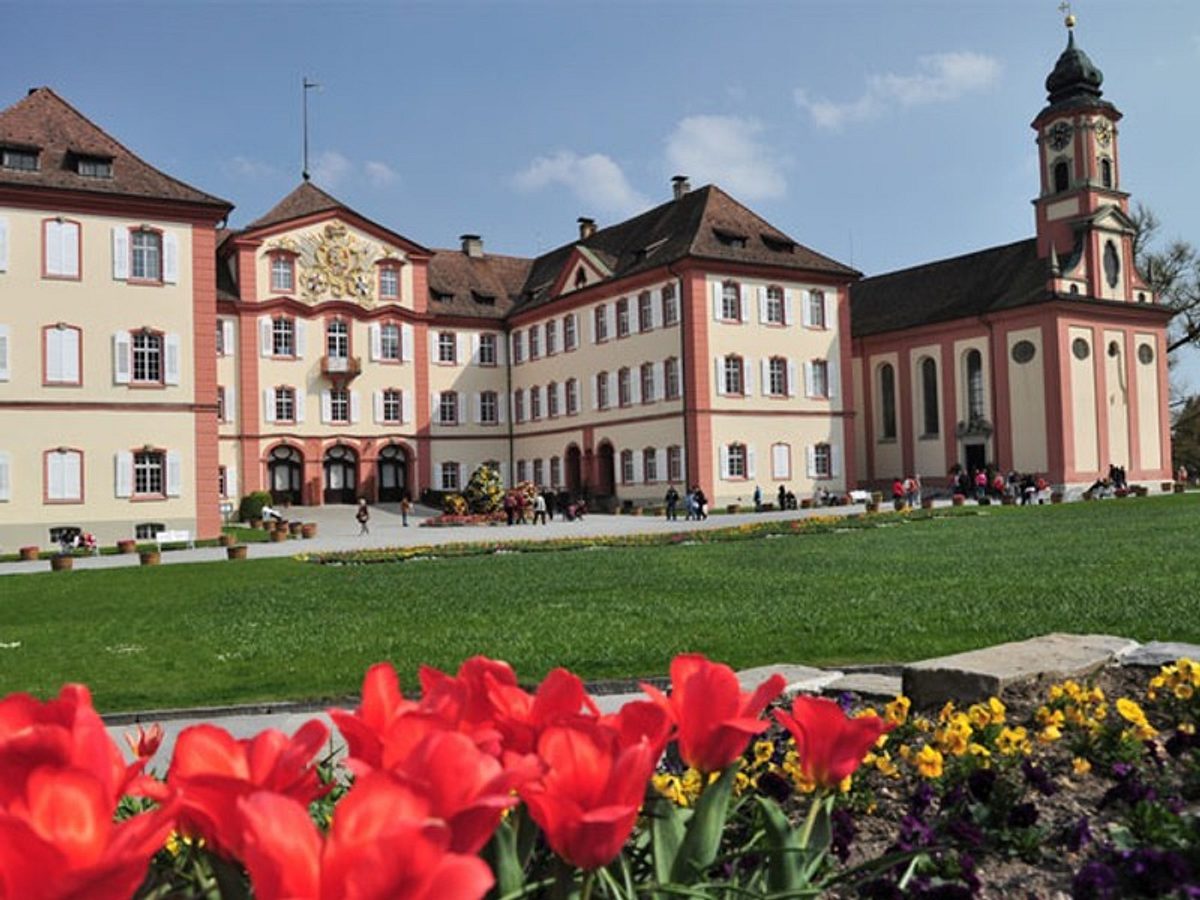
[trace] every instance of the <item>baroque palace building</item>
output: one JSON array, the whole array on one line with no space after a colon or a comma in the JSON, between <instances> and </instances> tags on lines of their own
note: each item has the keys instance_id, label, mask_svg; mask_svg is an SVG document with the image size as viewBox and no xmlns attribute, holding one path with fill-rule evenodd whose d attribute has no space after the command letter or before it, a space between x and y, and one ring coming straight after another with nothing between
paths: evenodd
<instances>
[{"instance_id":1,"label":"baroque palace building","mask_svg":"<svg viewBox=\"0 0 1200 900\"><path fill-rule=\"evenodd\" d=\"M459 249L433 250L359 214L306 180L266 214L236 232L220 228L232 207L148 166L45 87L0 114L0 547L46 542L50 528L76 524L108 542L165 528L211 537L219 528L222 504L259 489L290 505L384 502L462 488L477 465L494 462L507 484L525 480L613 501L660 502L668 484L701 486L713 504L748 500L757 484L770 500L781 485L803 497L822 487L834 493L912 473L938 478L955 464L1037 472L1067 490L1087 486L1115 462L1143 481L1170 478L1164 311L1134 267L1127 195L1120 187L1115 107L1101 98L1101 75L1071 37L1047 83L1048 103L1034 120L1042 171L1034 239L872 278L805 247L712 184L696 189L677 176L667 203L607 228L581 217L577 238L534 260L486 253L480 237L465 234Z\"/></svg>"}]
</instances>

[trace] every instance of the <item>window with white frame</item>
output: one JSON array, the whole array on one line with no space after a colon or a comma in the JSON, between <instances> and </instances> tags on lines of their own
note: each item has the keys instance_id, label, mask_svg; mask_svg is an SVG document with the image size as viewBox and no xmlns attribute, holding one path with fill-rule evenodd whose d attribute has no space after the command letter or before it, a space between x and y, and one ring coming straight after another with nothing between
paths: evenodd
<instances>
[{"instance_id":1,"label":"window with white frame","mask_svg":"<svg viewBox=\"0 0 1200 900\"><path fill-rule=\"evenodd\" d=\"M562 482L561 473L561 458L557 456L550 457L549 466L550 486L557 488Z\"/></svg>"},{"instance_id":2,"label":"window with white frame","mask_svg":"<svg viewBox=\"0 0 1200 900\"><path fill-rule=\"evenodd\" d=\"M813 360L810 364L811 382L809 395L818 398L829 397L828 364L826 360Z\"/></svg>"},{"instance_id":3,"label":"window with white frame","mask_svg":"<svg viewBox=\"0 0 1200 900\"><path fill-rule=\"evenodd\" d=\"M621 481L626 484L634 482L635 478L634 467L634 454L632 450L621 450L620 459Z\"/></svg>"},{"instance_id":4,"label":"window with white frame","mask_svg":"<svg viewBox=\"0 0 1200 900\"><path fill-rule=\"evenodd\" d=\"M438 332L438 362L445 364L454 364L456 360L457 340L456 335L452 332Z\"/></svg>"},{"instance_id":5,"label":"window with white frame","mask_svg":"<svg viewBox=\"0 0 1200 900\"><path fill-rule=\"evenodd\" d=\"M654 364L650 363L643 363L640 368L641 400L643 404L653 403L656 399L655 392Z\"/></svg>"},{"instance_id":6,"label":"window with white frame","mask_svg":"<svg viewBox=\"0 0 1200 900\"><path fill-rule=\"evenodd\" d=\"M617 376L618 396L618 402L619 406L624 407L630 405L631 401L631 377L630 368L623 367L618 370Z\"/></svg>"},{"instance_id":7,"label":"window with white frame","mask_svg":"<svg viewBox=\"0 0 1200 900\"><path fill-rule=\"evenodd\" d=\"M295 322L292 318L284 316L277 316L272 319L272 356L292 357L296 356L295 331Z\"/></svg>"},{"instance_id":8,"label":"window with white frame","mask_svg":"<svg viewBox=\"0 0 1200 900\"><path fill-rule=\"evenodd\" d=\"M537 420L541 418L542 410L542 390L540 386L534 386L529 389L529 411L531 420Z\"/></svg>"},{"instance_id":9,"label":"window with white frame","mask_svg":"<svg viewBox=\"0 0 1200 900\"><path fill-rule=\"evenodd\" d=\"M513 412L514 420L519 423L525 421L525 393L523 389L518 389L513 392Z\"/></svg>"},{"instance_id":10,"label":"window with white frame","mask_svg":"<svg viewBox=\"0 0 1200 900\"><path fill-rule=\"evenodd\" d=\"M681 392L679 362L678 358L674 357L669 357L664 362L664 385L665 399L670 400L678 399Z\"/></svg>"},{"instance_id":11,"label":"window with white frame","mask_svg":"<svg viewBox=\"0 0 1200 900\"><path fill-rule=\"evenodd\" d=\"M747 456L746 445L739 443L733 443L727 446L727 478L743 478L747 478Z\"/></svg>"},{"instance_id":12,"label":"window with white frame","mask_svg":"<svg viewBox=\"0 0 1200 900\"><path fill-rule=\"evenodd\" d=\"M166 491L165 476L165 454L160 451L143 450L133 453L133 491L135 496L165 496Z\"/></svg>"},{"instance_id":13,"label":"window with white frame","mask_svg":"<svg viewBox=\"0 0 1200 900\"><path fill-rule=\"evenodd\" d=\"M224 356L231 352L232 348L227 348L225 338L225 320L216 319L215 340L216 356Z\"/></svg>"},{"instance_id":14,"label":"window with white frame","mask_svg":"<svg viewBox=\"0 0 1200 900\"><path fill-rule=\"evenodd\" d=\"M540 326L535 324L528 329L528 336L529 356L531 360L539 358L541 354Z\"/></svg>"},{"instance_id":15,"label":"window with white frame","mask_svg":"<svg viewBox=\"0 0 1200 900\"><path fill-rule=\"evenodd\" d=\"M81 329L61 323L43 329L44 376L46 384L71 385L81 385Z\"/></svg>"},{"instance_id":16,"label":"window with white frame","mask_svg":"<svg viewBox=\"0 0 1200 900\"><path fill-rule=\"evenodd\" d=\"M563 317L563 342L565 351L571 351L575 350L578 344L577 323L577 317L575 313L571 313Z\"/></svg>"},{"instance_id":17,"label":"window with white frame","mask_svg":"<svg viewBox=\"0 0 1200 900\"><path fill-rule=\"evenodd\" d=\"M532 463L532 480L534 484L540 487L544 484L544 461L540 458L535 458Z\"/></svg>"},{"instance_id":18,"label":"window with white frame","mask_svg":"<svg viewBox=\"0 0 1200 900\"><path fill-rule=\"evenodd\" d=\"M443 491L457 491L460 487L460 467L458 463L448 461L442 463L440 467L441 477L441 486Z\"/></svg>"},{"instance_id":19,"label":"window with white frame","mask_svg":"<svg viewBox=\"0 0 1200 900\"><path fill-rule=\"evenodd\" d=\"M459 421L458 396L457 392L451 391L445 391L440 393L439 402L439 413L438 420L440 424L447 425L456 425Z\"/></svg>"},{"instance_id":20,"label":"window with white frame","mask_svg":"<svg viewBox=\"0 0 1200 900\"><path fill-rule=\"evenodd\" d=\"M578 382L576 378L572 377L567 380L565 384L565 406L567 415L577 415L579 407Z\"/></svg>"},{"instance_id":21,"label":"window with white frame","mask_svg":"<svg viewBox=\"0 0 1200 900\"><path fill-rule=\"evenodd\" d=\"M607 409L610 404L608 374L607 372L601 372L596 375L595 382L595 386L597 405L599 409Z\"/></svg>"},{"instance_id":22,"label":"window with white frame","mask_svg":"<svg viewBox=\"0 0 1200 900\"><path fill-rule=\"evenodd\" d=\"M162 281L162 234L156 231L142 229L133 231L131 236L130 279L157 282Z\"/></svg>"},{"instance_id":23,"label":"window with white frame","mask_svg":"<svg viewBox=\"0 0 1200 900\"><path fill-rule=\"evenodd\" d=\"M547 385L546 392L546 397L547 415L552 418L556 417L560 414L559 405L559 386L556 382L552 382Z\"/></svg>"},{"instance_id":24,"label":"window with white frame","mask_svg":"<svg viewBox=\"0 0 1200 900\"><path fill-rule=\"evenodd\" d=\"M663 323L665 327L676 325L679 320L679 304L674 283L663 286L662 294Z\"/></svg>"},{"instance_id":25,"label":"window with white frame","mask_svg":"<svg viewBox=\"0 0 1200 900\"><path fill-rule=\"evenodd\" d=\"M132 333L132 357L131 382L135 384L163 384L163 336L158 333L143 330Z\"/></svg>"},{"instance_id":26,"label":"window with white frame","mask_svg":"<svg viewBox=\"0 0 1200 900\"><path fill-rule=\"evenodd\" d=\"M76 279L80 277L81 248L80 243L80 226L78 222L57 218L47 220L43 223L44 265L45 275L50 278Z\"/></svg>"},{"instance_id":27,"label":"window with white frame","mask_svg":"<svg viewBox=\"0 0 1200 900\"><path fill-rule=\"evenodd\" d=\"M616 308L616 325L618 338L622 338L628 336L631 331L630 309L628 298L622 298L617 301Z\"/></svg>"},{"instance_id":28,"label":"window with white frame","mask_svg":"<svg viewBox=\"0 0 1200 900\"><path fill-rule=\"evenodd\" d=\"M349 357L349 327L346 321L339 319L334 319L327 322L326 338L327 342L326 352L329 357L334 358L345 359Z\"/></svg>"},{"instance_id":29,"label":"window with white frame","mask_svg":"<svg viewBox=\"0 0 1200 900\"><path fill-rule=\"evenodd\" d=\"M518 459L516 465L516 478L518 482L522 482L528 480L528 464L526 459Z\"/></svg>"},{"instance_id":30,"label":"window with white frame","mask_svg":"<svg viewBox=\"0 0 1200 900\"><path fill-rule=\"evenodd\" d=\"M498 394L494 391L485 391L480 394L480 419L482 424L497 424L499 420L498 407Z\"/></svg>"},{"instance_id":31,"label":"window with white frame","mask_svg":"<svg viewBox=\"0 0 1200 900\"><path fill-rule=\"evenodd\" d=\"M741 303L740 290L738 284L731 281L723 282L722 291L722 304L721 309L722 319L729 321L737 321L741 319Z\"/></svg>"},{"instance_id":32,"label":"window with white frame","mask_svg":"<svg viewBox=\"0 0 1200 900\"><path fill-rule=\"evenodd\" d=\"M827 327L825 307L825 295L823 291L817 290L813 290L808 293L807 301L809 312L808 318L810 327L815 328L822 329Z\"/></svg>"},{"instance_id":33,"label":"window with white frame","mask_svg":"<svg viewBox=\"0 0 1200 900\"><path fill-rule=\"evenodd\" d=\"M821 443L814 446L813 451L813 476L819 478L828 478L832 477L832 453L831 446L826 443Z\"/></svg>"},{"instance_id":34,"label":"window with white frame","mask_svg":"<svg viewBox=\"0 0 1200 900\"><path fill-rule=\"evenodd\" d=\"M380 265L379 272L379 292L381 299L398 299L400 294L399 287L399 270L397 266L389 263Z\"/></svg>"},{"instance_id":35,"label":"window with white frame","mask_svg":"<svg viewBox=\"0 0 1200 900\"><path fill-rule=\"evenodd\" d=\"M511 336L512 350L512 360L514 364L519 364L523 362L524 358L524 348L523 333L517 330L512 332Z\"/></svg>"},{"instance_id":36,"label":"window with white frame","mask_svg":"<svg viewBox=\"0 0 1200 900\"><path fill-rule=\"evenodd\" d=\"M49 503L83 502L83 454L78 450L59 448L45 453L45 497Z\"/></svg>"},{"instance_id":37,"label":"window with white frame","mask_svg":"<svg viewBox=\"0 0 1200 900\"><path fill-rule=\"evenodd\" d=\"M289 254L277 253L271 256L270 265L270 282L272 291L289 293L294 291L295 278L294 273L294 258Z\"/></svg>"},{"instance_id":38,"label":"window with white frame","mask_svg":"<svg viewBox=\"0 0 1200 900\"><path fill-rule=\"evenodd\" d=\"M381 401L382 421L388 424L396 424L402 421L403 400L401 390L394 388L383 389Z\"/></svg>"},{"instance_id":39,"label":"window with white frame","mask_svg":"<svg viewBox=\"0 0 1200 900\"><path fill-rule=\"evenodd\" d=\"M333 388L329 391L330 403L330 414L329 419L331 423L340 424L348 424L350 420L350 391L345 388Z\"/></svg>"},{"instance_id":40,"label":"window with white frame","mask_svg":"<svg viewBox=\"0 0 1200 900\"><path fill-rule=\"evenodd\" d=\"M776 397L787 396L789 392L788 377L788 364L786 359L778 357L771 357L768 364L769 394Z\"/></svg>"},{"instance_id":41,"label":"window with white frame","mask_svg":"<svg viewBox=\"0 0 1200 900\"><path fill-rule=\"evenodd\" d=\"M401 330L400 325L393 323L384 323L379 326L380 345L379 350L379 358L384 361L401 361Z\"/></svg>"},{"instance_id":42,"label":"window with white frame","mask_svg":"<svg viewBox=\"0 0 1200 900\"><path fill-rule=\"evenodd\" d=\"M602 342L608 340L608 323L606 305L602 304L594 308L593 312L594 318L594 329L597 342Z\"/></svg>"},{"instance_id":43,"label":"window with white frame","mask_svg":"<svg viewBox=\"0 0 1200 900\"><path fill-rule=\"evenodd\" d=\"M295 388L288 386L277 386L274 391L274 400L275 404L274 415L274 421L279 422L290 423L296 421L296 399Z\"/></svg>"},{"instance_id":44,"label":"window with white frame","mask_svg":"<svg viewBox=\"0 0 1200 900\"><path fill-rule=\"evenodd\" d=\"M640 332L645 332L653 329L653 299L650 291L642 291L638 297L638 326Z\"/></svg>"},{"instance_id":45,"label":"window with white frame","mask_svg":"<svg viewBox=\"0 0 1200 900\"><path fill-rule=\"evenodd\" d=\"M778 286L768 286L766 290L765 309L765 318L767 323L781 325L785 324L785 302L783 289Z\"/></svg>"},{"instance_id":46,"label":"window with white frame","mask_svg":"<svg viewBox=\"0 0 1200 900\"><path fill-rule=\"evenodd\" d=\"M786 480L791 478L791 455L790 446L785 443L774 443L771 448L772 478L776 480Z\"/></svg>"},{"instance_id":47,"label":"window with white frame","mask_svg":"<svg viewBox=\"0 0 1200 900\"><path fill-rule=\"evenodd\" d=\"M736 355L724 356L724 368L725 394L740 395L744 394L744 371L742 357Z\"/></svg>"},{"instance_id":48,"label":"window with white frame","mask_svg":"<svg viewBox=\"0 0 1200 900\"><path fill-rule=\"evenodd\" d=\"M669 482L679 482L683 480L682 449L677 445L672 445L667 447L667 477Z\"/></svg>"},{"instance_id":49,"label":"window with white frame","mask_svg":"<svg viewBox=\"0 0 1200 900\"><path fill-rule=\"evenodd\" d=\"M642 451L643 463L643 481L647 483L658 482L657 457L657 451L651 447L647 447Z\"/></svg>"},{"instance_id":50,"label":"window with white frame","mask_svg":"<svg viewBox=\"0 0 1200 900\"><path fill-rule=\"evenodd\" d=\"M544 324L545 336L545 348L547 356L557 354L557 324L556 320L550 320Z\"/></svg>"},{"instance_id":51,"label":"window with white frame","mask_svg":"<svg viewBox=\"0 0 1200 900\"><path fill-rule=\"evenodd\" d=\"M497 364L496 337L495 333L482 333L479 337L479 365L484 366L493 366Z\"/></svg>"}]
</instances>

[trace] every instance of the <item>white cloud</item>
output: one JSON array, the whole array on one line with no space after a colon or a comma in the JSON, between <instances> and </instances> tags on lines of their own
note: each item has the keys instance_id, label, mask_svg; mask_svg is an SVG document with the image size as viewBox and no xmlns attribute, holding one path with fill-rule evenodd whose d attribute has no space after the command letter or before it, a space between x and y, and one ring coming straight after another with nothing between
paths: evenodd
<instances>
[{"instance_id":1,"label":"white cloud","mask_svg":"<svg viewBox=\"0 0 1200 900\"><path fill-rule=\"evenodd\" d=\"M338 151L323 151L315 159L310 166L310 174L314 182L320 186L333 189L347 177L351 174L354 167L351 161Z\"/></svg>"},{"instance_id":2,"label":"white cloud","mask_svg":"<svg viewBox=\"0 0 1200 900\"><path fill-rule=\"evenodd\" d=\"M238 155L222 163L222 169L228 174L238 177L255 179L260 178L273 177L278 174L277 168L271 164Z\"/></svg>"},{"instance_id":3,"label":"white cloud","mask_svg":"<svg viewBox=\"0 0 1200 900\"><path fill-rule=\"evenodd\" d=\"M759 138L764 127L757 120L735 116L699 115L682 119L666 140L666 159L673 171L686 174L695 183L715 182L742 199L753 201L782 197L786 192L787 184L782 169L782 159Z\"/></svg>"},{"instance_id":4,"label":"white cloud","mask_svg":"<svg viewBox=\"0 0 1200 900\"><path fill-rule=\"evenodd\" d=\"M556 184L566 187L587 207L586 212L617 214L627 214L638 210L646 205L646 200L631 186L619 165L607 155L596 153L582 156L571 151L560 151L554 155L538 157L524 170L516 174L512 180L515 187L523 191L537 191Z\"/></svg>"},{"instance_id":5,"label":"white cloud","mask_svg":"<svg viewBox=\"0 0 1200 900\"><path fill-rule=\"evenodd\" d=\"M992 57L968 51L960 51L918 57L918 71L913 74L886 73L868 76L865 93L853 101L839 102L814 97L802 87L794 91L795 103L809 113L818 127L830 130L838 130L847 124L875 118L894 106L907 107L952 101L964 95L986 89L997 81L1001 68L1000 63Z\"/></svg>"},{"instance_id":6,"label":"white cloud","mask_svg":"<svg viewBox=\"0 0 1200 900\"><path fill-rule=\"evenodd\" d=\"M378 161L367 161L364 165L364 171L369 182L376 187L386 187L395 184L399 177L395 171L385 163Z\"/></svg>"}]
</instances>

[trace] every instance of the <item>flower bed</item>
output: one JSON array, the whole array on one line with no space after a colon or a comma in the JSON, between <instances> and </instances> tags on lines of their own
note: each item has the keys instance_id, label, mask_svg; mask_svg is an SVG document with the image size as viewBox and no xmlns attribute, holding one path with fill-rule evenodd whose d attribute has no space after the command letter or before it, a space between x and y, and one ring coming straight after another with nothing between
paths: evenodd
<instances>
[{"instance_id":1,"label":"flower bed","mask_svg":"<svg viewBox=\"0 0 1200 900\"><path fill-rule=\"evenodd\" d=\"M49 703L16 693L0 701L0 753L7 799L0 801L0 881L13 896L477 898L494 888L496 896L811 896L827 890L870 897L1071 896L1082 898L1194 896L1200 887L1199 756L1200 666L1184 659L1137 683L1104 675L1108 685L1065 682L1025 693L1007 706L998 700L917 714L902 696L877 708L802 696L780 704L781 675L743 693L732 670L695 654L672 661L670 696L645 684L646 698L602 716L576 676L558 668L530 695L506 663L476 656L452 675L423 668L420 698L406 699L390 664L369 669L358 709L329 711L347 750L341 762L319 755L329 744L329 728L314 718L290 737L271 730L241 741L212 725L191 726L179 734L165 781L143 773L163 737L158 725L129 736L136 761L126 766L81 685L68 685Z\"/></svg>"},{"instance_id":2,"label":"flower bed","mask_svg":"<svg viewBox=\"0 0 1200 900\"><path fill-rule=\"evenodd\" d=\"M506 517L503 512L493 512L478 514L457 514L447 513L434 517L427 518L420 523L421 527L457 527L473 525L496 525L505 522Z\"/></svg>"}]
</instances>

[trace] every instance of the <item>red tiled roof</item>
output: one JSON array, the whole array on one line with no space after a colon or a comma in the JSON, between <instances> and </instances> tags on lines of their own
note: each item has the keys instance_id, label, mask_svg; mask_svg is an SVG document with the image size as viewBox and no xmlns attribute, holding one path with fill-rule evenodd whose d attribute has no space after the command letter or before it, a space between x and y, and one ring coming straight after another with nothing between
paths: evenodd
<instances>
[{"instance_id":1,"label":"red tiled roof","mask_svg":"<svg viewBox=\"0 0 1200 900\"><path fill-rule=\"evenodd\" d=\"M349 207L308 181L302 183L265 214L247 225L243 230L251 231L319 213L336 210L354 213Z\"/></svg>"},{"instance_id":2,"label":"red tiled roof","mask_svg":"<svg viewBox=\"0 0 1200 900\"><path fill-rule=\"evenodd\" d=\"M226 213L233 207L229 202L201 191L158 170L141 159L80 113L48 87L32 89L26 97L0 112L0 147L38 149L38 167L34 172L0 168L0 186L10 185L79 191L87 193L189 203L215 207ZM96 177L79 175L75 161L79 155L112 159L112 177Z\"/></svg>"}]
</instances>

